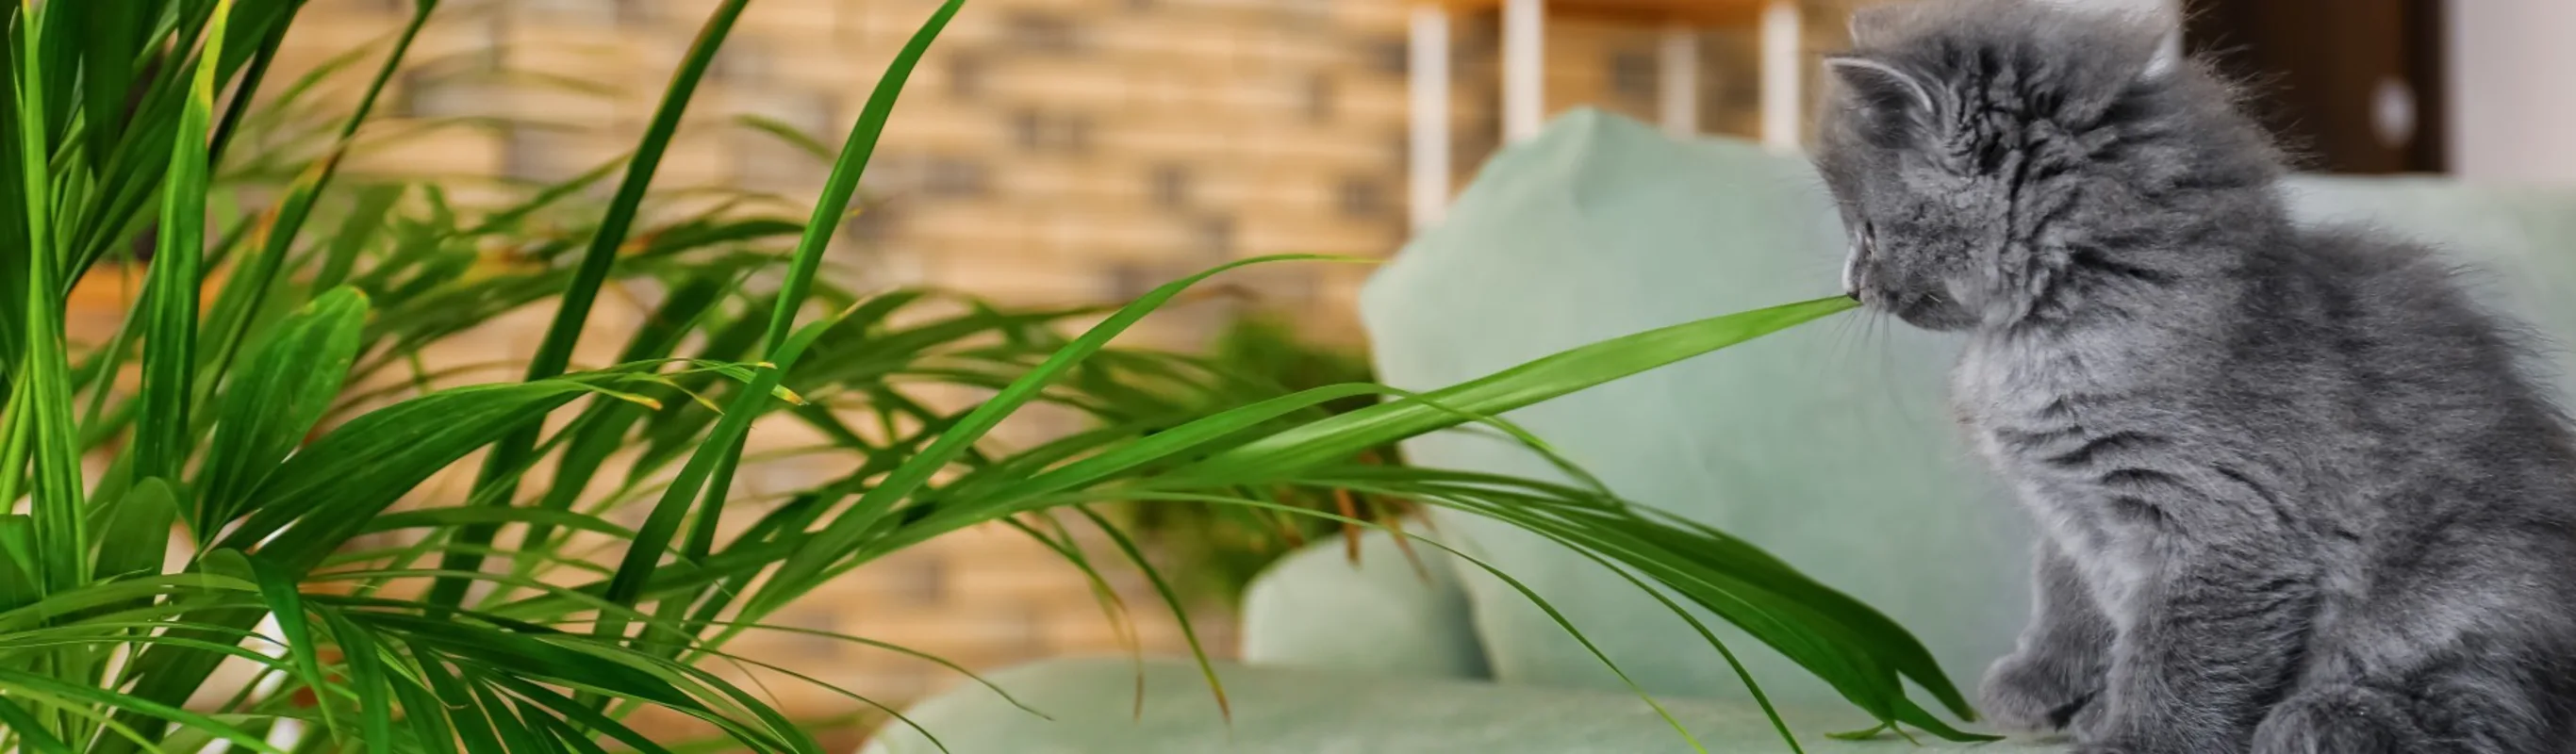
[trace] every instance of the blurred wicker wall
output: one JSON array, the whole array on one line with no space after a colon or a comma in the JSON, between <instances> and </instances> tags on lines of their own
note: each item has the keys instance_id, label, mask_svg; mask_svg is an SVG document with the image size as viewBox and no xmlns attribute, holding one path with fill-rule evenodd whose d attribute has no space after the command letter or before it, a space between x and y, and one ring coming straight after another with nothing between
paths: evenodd
<instances>
[{"instance_id":1,"label":"blurred wicker wall","mask_svg":"<svg viewBox=\"0 0 2576 754\"><path fill-rule=\"evenodd\" d=\"M913 79L864 184L872 209L849 222L836 258L893 282L933 283L1018 303L1114 301L1229 258L1286 251L1386 255L1405 239L1405 5L1397 0L976 0L958 17ZM557 180L615 160L634 143L667 77L714 0L509 0L448 3L413 54L421 72L400 82L376 134L452 117L498 117L518 124L444 128L380 145L352 163L353 171ZM771 136L727 124L738 113L763 116L836 145L889 59L936 4L931 0L759 0L735 31L660 173L666 187L719 185L810 198L827 164ZM894 642L983 669L1063 653L1114 651L1120 644L1077 571L1018 535L996 529L952 537L877 564L810 598L781 621ZM1559 23L1547 41L1552 105L1590 104L1653 119L1657 30ZM809 638L752 635L737 648L893 705L957 681L929 663ZM1456 23L1453 101L1461 185L1492 148L1499 128L1495 19L1485 15ZM1231 279L1261 304L1304 314L1318 336L1355 342L1354 294L1367 269L1345 265L1298 265L1248 271ZM289 74L389 34L409 9L407 0L313 0L279 60ZM1714 132L1744 134L1755 129L1754 41L1750 29L1706 33L1701 122ZM1202 305L1157 317L1145 339L1186 347L1218 321L1223 309ZM793 713L824 715L858 711L857 703L793 683L770 682ZM486 336L478 361L523 352L544 315L534 312ZM1168 618L1139 615L1148 652L1184 648ZM1819 39L1842 33L1839 15L1819 3L1807 25ZM1230 624L1213 614L1201 623L1211 647L1230 652ZM1132 578L1122 577L1131 605L1155 604Z\"/></svg>"}]
</instances>

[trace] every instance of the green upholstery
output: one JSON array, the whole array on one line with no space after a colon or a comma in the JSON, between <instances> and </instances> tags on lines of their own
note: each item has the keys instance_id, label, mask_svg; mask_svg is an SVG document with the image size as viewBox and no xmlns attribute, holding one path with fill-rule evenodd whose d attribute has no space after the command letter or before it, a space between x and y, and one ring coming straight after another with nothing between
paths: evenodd
<instances>
[{"instance_id":1,"label":"green upholstery","mask_svg":"<svg viewBox=\"0 0 2576 754\"><path fill-rule=\"evenodd\" d=\"M1955 441L1943 394L1952 344L1896 325L1847 315L1517 412L1510 416L1628 498L1699 520L1770 550L1808 573L1877 607L1917 633L1963 685L2009 647L2027 612L2024 518ZM1562 119L1541 137L1496 159L1458 202L1448 225L1421 237L1370 281L1362 305L1382 376L1411 389L1455 383L1575 346L1664 325L1836 293L1844 242L1820 185L1802 160L1736 141L1677 143L1634 121L1585 111ZM1439 514L1439 529L1548 599L1647 689L1662 694L1744 699L1743 684L1693 630L1616 575L1532 535L1470 516ZM1621 683L1549 618L1499 580L1475 573L1465 578L1496 681L1618 690ZM1518 474L1546 473L1550 467L1520 448L1481 436L1450 433L1407 444L1408 459L1426 465ZM1722 634L1774 698L1824 704L1840 698L1791 663L1728 628Z\"/></svg>"},{"instance_id":2,"label":"green upholstery","mask_svg":"<svg viewBox=\"0 0 2576 754\"><path fill-rule=\"evenodd\" d=\"M1016 698L1054 718L1049 720L1014 709L980 688L939 696L906 712L955 754L1480 754L1533 753L1687 754L1693 749L1634 694L1280 668L1220 667L1233 712L1230 724L1221 716L1195 666L1179 658L1148 661L1143 714L1135 707L1136 668L1124 657L1046 661L991 676ZM1747 705L1703 700L1663 699L1664 705L1687 724L1707 751L1719 754L1785 754L1789 751L1757 710ZM2035 754L2055 747L2006 744L1915 748L1898 739L1840 743L1815 734L1801 736L1809 754L1935 754L1943 752ZM1803 733L1863 728L1866 717L1841 709L1796 708L1783 714L1794 729ZM883 735L871 754L937 754L938 748L908 729Z\"/></svg>"},{"instance_id":3,"label":"green upholstery","mask_svg":"<svg viewBox=\"0 0 2576 754\"><path fill-rule=\"evenodd\" d=\"M1987 660L2008 649L2026 614L2026 527L2019 512L1954 438L1942 393L1955 342L1853 314L1511 414L1628 497L1731 531L1890 614L1922 637L1960 685L1972 687ZM1152 663L1144 718L1131 721L1125 663L1070 659L1021 668L998 678L1055 721L1016 711L982 689L957 690L914 709L957 753L1066 751L1525 752L1687 750L1676 735L1527 600L1481 572L1433 555L1434 579L1421 579L1379 540L1357 572L1332 547L1298 555L1257 584L1246 614L1245 662L1225 669L1235 715L1229 732L1186 664ZM1420 237L1371 281L1362 302L1381 374L1400 388L1451 384L1572 346L1676 322L1832 293L1844 244L1825 196L1801 159L1733 141L1676 142L1630 120L1579 110L1491 161L1443 226ZM1741 683L1689 628L1599 566L1505 526L1439 513L1441 538L1527 582L1669 706L1714 752L1786 752L1746 702ZM2299 179L2288 190L2303 215L2362 221L2455 245L2462 258L2488 266L2500 306L2534 317L2554 336L2576 331L2576 194L2464 187L2434 179ZM1865 719L1769 650L1729 632L1726 637L1815 751L1910 751L1903 743L1824 744L1821 732L1856 727ZM1483 437L1444 434L1407 445L1416 463L1529 475L1551 472L1527 452ZM2550 352L2563 387L2576 387L2576 357L2563 348ZM877 744L886 752L926 751L918 737L896 732Z\"/></svg>"},{"instance_id":4,"label":"green upholstery","mask_svg":"<svg viewBox=\"0 0 2576 754\"><path fill-rule=\"evenodd\" d=\"M1240 657L1252 665L1457 679L1488 677L1487 658L1475 634L1472 610L1449 555L1434 548L1415 546L1422 568L1418 572L1387 533L1373 531L1363 535L1360 562L1352 565L1341 542L1328 542L1293 555L1265 571L1246 596L1242 618L1244 626Z\"/></svg>"}]
</instances>

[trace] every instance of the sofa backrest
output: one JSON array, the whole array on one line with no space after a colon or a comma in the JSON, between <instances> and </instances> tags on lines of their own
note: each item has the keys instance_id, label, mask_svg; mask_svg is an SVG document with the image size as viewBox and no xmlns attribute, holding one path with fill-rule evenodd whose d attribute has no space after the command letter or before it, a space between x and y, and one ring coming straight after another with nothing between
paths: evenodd
<instances>
[{"instance_id":1,"label":"sofa backrest","mask_svg":"<svg viewBox=\"0 0 2576 754\"><path fill-rule=\"evenodd\" d=\"M1883 610L1922 637L1960 686L1971 689L1987 661L2009 649L2026 616L2028 528L2021 513L1957 440L1943 390L1957 341L1854 312L1510 415L1627 497L1715 526L1770 550L1810 574ZM1677 141L1625 118L1578 110L1492 160L1438 228L1423 234L1369 282L1361 306L1384 380L1418 390L1470 379L1573 346L1678 322L1835 293L1844 242L1826 195L1803 159L1734 140ZM2492 267L2499 300L2556 335L2576 334L2576 194L2467 187L2435 179L2297 179L2285 190L2304 216L2366 222L2454 247L2463 260ZM1557 546L1492 522L1440 513L1439 532L1532 586L1652 692L1689 696L1742 697L1742 684L1692 630L1614 575ZM1480 574L1469 574L1476 623L1494 675L1504 682L1619 687L1597 661L1510 588ZM1483 437L1454 433L1415 440L1406 450L1416 463L1534 476L1553 473L1529 452ZM1832 691L1740 633L1722 633L1773 695L1793 701L1832 701ZM2576 375L2564 350L2550 354L2561 375Z\"/></svg>"}]
</instances>

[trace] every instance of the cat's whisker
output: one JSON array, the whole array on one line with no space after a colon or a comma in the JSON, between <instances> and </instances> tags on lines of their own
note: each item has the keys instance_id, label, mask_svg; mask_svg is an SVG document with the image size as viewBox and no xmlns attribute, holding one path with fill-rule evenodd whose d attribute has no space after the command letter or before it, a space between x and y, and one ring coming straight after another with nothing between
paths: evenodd
<instances>
[{"instance_id":1,"label":"cat's whisker","mask_svg":"<svg viewBox=\"0 0 2576 754\"><path fill-rule=\"evenodd\" d=\"M1828 373L1834 372L1844 361L1851 351L1851 344L1862 324L1855 321L1866 318L1866 312L1853 312L1848 316L1837 318L1829 329L1824 357L1817 365Z\"/></svg>"},{"instance_id":2,"label":"cat's whisker","mask_svg":"<svg viewBox=\"0 0 2576 754\"><path fill-rule=\"evenodd\" d=\"M1892 336L1883 336L1877 350L1881 362L1881 373L1884 378L1881 383L1889 397L1890 404L1897 411L1897 415L1910 417L1925 415L1912 410L1916 407L1907 404L1904 393L1895 380L1900 372L1895 352L1896 346L1892 341ZM1880 312L1876 317L1881 323L1883 333L1892 330L1895 325L1889 322L1890 316Z\"/></svg>"}]
</instances>

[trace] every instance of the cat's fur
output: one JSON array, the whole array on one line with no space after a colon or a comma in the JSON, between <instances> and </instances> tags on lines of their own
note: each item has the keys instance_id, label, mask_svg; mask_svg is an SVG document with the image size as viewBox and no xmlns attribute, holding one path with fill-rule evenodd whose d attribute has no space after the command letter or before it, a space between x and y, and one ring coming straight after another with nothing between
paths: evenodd
<instances>
[{"instance_id":1,"label":"cat's fur","mask_svg":"<svg viewBox=\"0 0 2576 754\"><path fill-rule=\"evenodd\" d=\"M1889 6L1856 20L1857 50L1828 60L1838 84L1817 159L1855 243L1846 288L1866 305L1928 329L1966 332L1969 346L1953 377L1956 408L1976 446L2019 491L2041 527L2035 616L2017 651L1987 673L1983 708L1996 720L2023 728L2068 729L2086 754L2535 754L2576 750L2576 440L2545 389L2528 372L2513 326L2475 304L2449 266L2422 247L2374 232L2295 225L2275 189L2284 161L2259 128L2234 109L2229 88L2193 63L2159 56L2160 24L2010 0Z\"/></svg>"}]
</instances>

